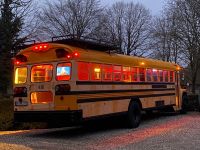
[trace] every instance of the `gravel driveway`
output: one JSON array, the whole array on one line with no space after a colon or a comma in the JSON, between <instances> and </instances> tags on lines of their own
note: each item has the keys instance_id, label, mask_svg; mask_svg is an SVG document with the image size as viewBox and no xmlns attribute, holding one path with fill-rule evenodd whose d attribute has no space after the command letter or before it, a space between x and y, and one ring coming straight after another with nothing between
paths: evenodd
<instances>
[{"instance_id":1,"label":"gravel driveway","mask_svg":"<svg viewBox=\"0 0 200 150\"><path fill-rule=\"evenodd\" d=\"M185 115L168 115L164 114L160 115L144 116L141 125L136 129L126 129L123 125L122 121L113 120L95 121L87 124L83 127L77 127L54 129L42 129L38 130L18 131L14 131L0 132L0 149L11 150L28 150L32 149L53 150L60 150L64 149L69 150L105 150L112 149L116 150L120 149L149 150L160 150L158 149L175 150L180 149L191 150L200 149L200 112L191 112Z\"/></svg>"}]
</instances>

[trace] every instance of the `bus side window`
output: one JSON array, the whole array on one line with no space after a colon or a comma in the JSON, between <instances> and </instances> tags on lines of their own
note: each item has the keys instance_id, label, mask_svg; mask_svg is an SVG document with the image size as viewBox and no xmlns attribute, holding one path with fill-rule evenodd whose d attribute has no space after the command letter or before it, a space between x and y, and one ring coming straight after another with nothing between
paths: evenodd
<instances>
[{"instance_id":1,"label":"bus side window","mask_svg":"<svg viewBox=\"0 0 200 150\"><path fill-rule=\"evenodd\" d=\"M156 69L152 69L152 73L153 81L156 82L158 81L158 70Z\"/></svg>"},{"instance_id":2,"label":"bus side window","mask_svg":"<svg viewBox=\"0 0 200 150\"><path fill-rule=\"evenodd\" d=\"M140 81L145 81L145 69L143 68L139 68L139 77Z\"/></svg>"},{"instance_id":3,"label":"bus side window","mask_svg":"<svg viewBox=\"0 0 200 150\"><path fill-rule=\"evenodd\" d=\"M149 82L153 81L152 80L152 69L146 69L146 80Z\"/></svg>"},{"instance_id":4,"label":"bus side window","mask_svg":"<svg viewBox=\"0 0 200 150\"><path fill-rule=\"evenodd\" d=\"M159 70L158 74L160 82L163 82L163 71L161 70Z\"/></svg>"},{"instance_id":5,"label":"bus side window","mask_svg":"<svg viewBox=\"0 0 200 150\"><path fill-rule=\"evenodd\" d=\"M91 63L91 80L101 81L101 75L102 69L101 64L99 64Z\"/></svg>"},{"instance_id":6,"label":"bus side window","mask_svg":"<svg viewBox=\"0 0 200 150\"><path fill-rule=\"evenodd\" d=\"M71 63L61 63L57 65L56 78L58 81L66 81L70 80L71 76Z\"/></svg>"},{"instance_id":7,"label":"bus side window","mask_svg":"<svg viewBox=\"0 0 200 150\"><path fill-rule=\"evenodd\" d=\"M168 71L163 71L164 77L165 82L169 82L168 77Z\"/></svg>"},{"instance_id":8,"label":"bus side window","mask_svg":"<svg viewBox=\"0 0 200 150\"><path fill-rule=\"evenodd\" d=\"M131 82L131 76L130 67L123 67L123 81L127 82Z\"/></svg>"},{"instance_id":9,"label":"bus side window","mask_svg":"<svg viewBox=\"0 0 200 150\"><path fill-rule=\"evenodd\" d=\"M122 75L122 66L113 66L113 81L121 81Z\"/></svg>"},{"instance_id":10,"label":"bus side window","mask_svg":"<svg viewBox=\"0 0 200 150\"><path fill-rule=\"evenodd\" d=\"M102 79L105 81L112 81L112 65L102 65Z\"/></svg>"},{"instance_id":11,"label":"bus side window","mask_svg":"<svg viewBox=\"0 0 200 150\"><path fill-rule=\"evenodd\" d=\"M170 71L170 82L174 82L174 71Z\"/></svg>"},{"instance_id":12,"label":"bus side window","mask_svg":"<svg viewBox=\"0 0 200 150\"><path fill-rule=\"evenodd\" d=\"M89 63L83 62L78 62L78 80L87 81L89 80Z\"/></svg>"},{"instance_id":13,"label":"bus side window","mask_svg":"<svg viewBox=\"0 0 200 150\"><path fill-rule=\"evenodd\" d=\"M132 82L134 82L138 81L138 75L137 68L131 68L131 69Z\"/></svg>"}]
</instances>

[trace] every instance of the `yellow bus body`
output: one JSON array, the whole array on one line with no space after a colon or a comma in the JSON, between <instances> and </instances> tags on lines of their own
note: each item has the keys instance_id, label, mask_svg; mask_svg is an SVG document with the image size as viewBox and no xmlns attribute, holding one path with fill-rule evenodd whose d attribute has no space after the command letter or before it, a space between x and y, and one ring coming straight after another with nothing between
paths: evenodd
<instances>
[{"instance_id":1,"label":"yellow bus body","mask_svg":"<svg viewBox=\"0 0 200 150\"><path fill-rule=\"evenodd\" d=\"M172 106L177 111L181 109L182 94L184 91L180 89L179 78L179 73L180 67L176 64L157 60L111 53L102 52L90 49L85 49L64 44L48 43L48 50L39 52L33 51L33 46L20 51L17 55L22 55L26 57L27 61L19 65L15 65L14 69L27 66L28 70L26 83L20 84L14 84L14 88L25 87L27 88L27 97L15 96L13 101L18 104L18 101L22 102L25 101L28 105L15 105L14 108L16 121L45 121L39 118L43 115L44 119L46 114L52 117L46 120L50 119L54 120L58 119L67 120L69 118L65 117L65 113L57 118L53 113L68 112L79 111L79 119L84 119L101 116L120 113L123 112L128 112L130 103L135 97L139 101L142 110L147 110L167 106ZM149 68L159 70L174 71L174 81L169 83L159 82L147 82L145 77L145 82L138 82L124 81L116 82L112 81L108 82L98 81L79 81L77 68L78 62L83 62L110 65L119 65L125 67L131 67L148 69ZM30 78L31 74L30 71L34 65L40 65L42 64L51 64L53 68L53 76L51 81L43 83L32 83ZM71 80L67 81L58 81L54 78L56 73L55 69L58 63L69 62L72 64ZM53 101L49 103L34 104L30 102L31 96L34 97L33 93L40 90L43 91L51 91ZM56 95L55 92L55 85L66 84L70 85L70 94ZM58 49L64 49L70 53L78 53L79 57L67 59L66 57L58 58L55 51ZM35 112L41 114L31 114ZM44 99L42 95L40 99ZM45 115L41 113L45 111ZM53 115L49 115L49 111ZM31 117L36 119L31 119Z\"/></svg>"}]
</instances>

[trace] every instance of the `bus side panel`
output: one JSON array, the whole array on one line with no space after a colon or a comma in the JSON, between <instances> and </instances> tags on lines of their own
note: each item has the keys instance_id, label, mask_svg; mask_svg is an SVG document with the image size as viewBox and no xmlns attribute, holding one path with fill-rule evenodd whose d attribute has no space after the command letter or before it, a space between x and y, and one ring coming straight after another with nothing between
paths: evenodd
<instances>
[{"instance_id":1,"label":"bus side panel","mask_svg":"<svg viewBox=\"0 0 200 150\"><path fill-rule=\"evenodd\" d=\"M128 111L128 107L129 105L130 99L123 99L125 100L109 101L92 102L86 103L80 103L78 104L79 108L79 109L83 110L83 118L98 116L109 114L119 113L122 112L126 112Z\"/></svg>"},{"instance_id":2,"label":"bus side panel","mask_svg":"<svg viewBox=\"0 0 200 150\"><path fill-rule=\"evenodd\" d=\"M61 96L55 96L55 100L54 98L55 104L55 110L76 110L78 109L77 100L77 96L71 95L63 95Z\"/></svg>"}]
</instances>

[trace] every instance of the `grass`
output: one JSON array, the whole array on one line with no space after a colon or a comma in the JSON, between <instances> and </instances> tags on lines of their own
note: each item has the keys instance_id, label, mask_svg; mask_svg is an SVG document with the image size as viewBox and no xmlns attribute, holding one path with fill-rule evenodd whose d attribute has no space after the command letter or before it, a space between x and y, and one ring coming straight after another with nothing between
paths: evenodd
<instances>
[{"instance_id":1,"label":"grass","mask_svg":"<svg viewBox=\"0 0 200 150\"><path fill-rule=\"evenodd\" d=\"M2 98L1 96L0 101L0 130L9 130L13 129L13 102L11 98Z\"/></svg>"},{"instance_id":2,"label":"grass","mask_svg":"<svg viewBox=\"0 0 200 150\"><path fill-rule=\"evenodd\" d=\"M14 126L14 117L13 113L14 115L13 106L13 100L12 98L8 98L2 97L0 95L0 131L11 130L17 130L32 129L45 128L48 126L44 123L22 123L16 126Z\"/></svg>"}]
</instances>

